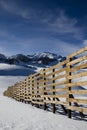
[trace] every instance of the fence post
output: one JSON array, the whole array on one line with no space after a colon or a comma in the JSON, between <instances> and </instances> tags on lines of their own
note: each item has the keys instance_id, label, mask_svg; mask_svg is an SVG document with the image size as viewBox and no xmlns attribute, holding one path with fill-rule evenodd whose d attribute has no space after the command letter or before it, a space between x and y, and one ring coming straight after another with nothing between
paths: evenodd
<instances>
[{"instance_id":1,"label":"fence post","mask_svg":"<svg viewBox=\"0 0 87 130\"><path fill-rule=\"evenodd\" d=\"M31 89L30 80L30 76L28 76L28 103L32 102L31 101Z\"/></svg>"},{"instance_id":2,"label":"fence post","mask_svg":"<svg viewBox=\"0 0 87 130\"><path fill-rule=\"evenodd\" d=\"M22 85L23 81L21 81L20 84L20 101L22 101Z\"/></svg>"},{"instance_id":3,"label":"fence post","mask_svg":"<svg viewBox=\"0 0 87 130\"><path fill-rule=\"evenodd\" d=\"M46 81L46 76L45 78L46 73L45 75L45 69L43 69L43 80ZM44 82L43 93L44 96L45 94L44 90L46 90L45 86L46 88L46 82ZM44 101L44 107L43 105L45 111L46 109L46 103ZM45 97L44 98L45 100Z\"/></svg>"},{"instance_id":4,"label":"fence post","mask_svg":"<svg viewBox=\"0 0 87 130\"><path fill-rule=\"evenodd\" d=\"M27 80L25 78L24 83L24 101L26 104L26 82Z\"/></svg>"},{"instance_id":5,"label":"fence post","mask_svg":"<svg viewBox=\"0 0 87 130\"><path fill-rule=\"evenodd\" d=\"M39 92L39 84L37 76L36 79L36 86L37 92L36 92L38 96ZM38 109L40 105L38 103L37 105ZM37 101L38 101L38 100L37 99Z\"/></svg>"},{"instance_id":6,"label":"fence post","mask_svg":"<svg viewBox=\"0 0 87 130\"><path fill-rule=\"evenodd\" d=\"M55 103L51 104L53 105L53 113L55 113ZM55 90L55 86L53 86L53 89L54 91ZM53 73L55 72L55 69L53 69ZM53 74L53 77L54 79L55 75L55 74ZM55 80L53 79L53 83L55 83ZM55 92L53 91L53 94L54 96L55 94ZM53 98L53 101L55 101L55 98Z\"/></svg>"},{"instance_id":7,"label":"fence post","mask_svg":"<svg viewBox=\"0 0 87 130\"><path fill-rule=\"evenodd\" d=\"M22 101L20 100L21 98L21 83L23 82L20 82L19 89L19 101Z\"/></svg>"},{"instance_id":8,"label":"fence post","mask_svg":"<svg viewBox=\"0 0 87 130\"><path fill-rule=\"evenodd\" d=\"M33 102L34 92L34 76L32 75L31 79L32 77L32 104L33 106Z\"/></svg>"},{"instance_id":9,"label":"fence post","mask_svg":"<svg viewBox=\"0 0 87 130\"><path fill-rule=\"evenodd\" d=\"M66 84L67 84L70 83L71 83L71 79L67 78L71 75L70 69L71 67L72 66L67 64L67 62L68 64L71 60L72 59L67 56L67 57L66 61L67 60L66 67ZM66 85L67 91L67 99L68 107L71 106L71 101L70 103L69 99L71 96L69 92L71 89L70 85L69 87ZM69 109L67 110L68 118L71 118L71 110Z\"/></svg>"}]
</instances>

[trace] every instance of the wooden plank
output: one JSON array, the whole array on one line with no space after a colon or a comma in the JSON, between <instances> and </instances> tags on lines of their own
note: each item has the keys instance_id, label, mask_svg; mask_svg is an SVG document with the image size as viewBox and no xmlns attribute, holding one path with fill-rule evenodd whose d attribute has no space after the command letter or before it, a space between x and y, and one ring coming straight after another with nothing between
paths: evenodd
<instances>
[{"instance_id":1,"label":"wooden plank","mask_svg":"<svg viewBox=\"0 0 87 130\"><path fill-rule=\"evenodd\" d=\"M41 97L32 97L32 99L39 100L43 100L43 98Z\"/></svg>"},{"instance_id":2,"label":"wooden plank","mask_svg":"<svg viewBox=\"0 0 87 130\"><path fill-rule=\"evenodd\" d=\"M87 72L83 72L75 74L74 74L70 76L69 76L66 78L72 79L81 77L86 76L87 76Z\"/></svg>"},{"instance_id":3,"label":"wooden plank","mask_svg":"<svg viewBox=\"0 0 87 130\"><path fill-rule=\"evenodd\" d=\"M32 94L32 96L41 96L41 93L34 93L36 94Z\"/></svg>"},{"instance_id":4,"label":"wooden plank","mask_svg":"<svg viewBox=\"0 0 87 130\"><path fill-rule=\"evenodd\" d=\"M63 105L67 105L66 102L58 101L49 100L45 100L43 101L47 103L58 104Z\"/></svg>"},{"instance_id":5,"label":"wooden plank","mask_svg":"<svg viewBox=\"0 0 87 130\"><path fill-rule=\"evenodd\" d=\"M33 92L42 91L43 89L44 88L40 88L32 90L32 92ZM38 92L38 93L39 93L40 92Z\"/></svg>"},{"instance_id":6,"label":"wooden plank","mask_svg":"<svg viewBox=\"0 0 87 130\"><path fill-rule=\"evenodd\" d=\"M66 71L66 68L59 68L61 69L54 71L56 72L50 72L50 73L45 75L46 78L53 75L54 74L58 74L63 72Z\"/></svg>"},{"instance_id":7,"label":"wooden plank","mask_svg":"<svg viewBox=\"0 0 87 130\"><path fill-rule=\"evenodd\" d=\"M87 108L83 108L74 106L69 106L68 109L77 111L87 113Z\"/></svg>"},{"instance_id":8,"label":"wooden plank","mask_svg":"<svg viewBox=\"0 0 87 130\"><path fill-rule=\"evenodd\" d=\"M73 91L69 91L69 94L87 94L87 90L71 90Z\"/></svg>"},{"instance_id":9,"label":"wooden plank","mask_svg":"<svg viewBox=\"0 0 87 130\"><path fill-rule=\"evenodd\" d=\"M46 82L51 82L51 81L63 78L66 78L66 74L62 74L64 75L60 75L53 77L55 78L49 78L47 79L46 77L46 81L42 80L39 82L43 83L42 82L48 83Z\"/></svg>"},{"instance_id":10,"label":"wooden plank","mask_svg":"<svg viewBox=\"0 0 87 130\"><path fill-rule=\"evenodd\" d=\"M69 98L70 103L71 102L75 102L78 103L87 104L87 99L77 99Z\"/></svg>"},{"instance_id":11,"label":"wooden plank","mask_svg":"<svg viewBox=\"0 0 87 130\"><path fill-rule=\"evenodd\" d=\"M34 73L33 76L35 77L37 77L41 74L39 72L41 71Z\"/></svg>"},{"instance_id":12,"label":"wooden plank","mask_svg":"<svg viewBox=\"0 0 87 130\"><path fill-rule=\"evenodd\" d=\"M70 58L80 54L86 51L87 51L87 47L85 47L69 55L68 58Z\"/></svg>"},{"instance_id":13,"label":"wooden plank","mask_svg":"<svg viewBox=\"0 0 87 130\"><path fill-rule=\"evenodd\" d=\"M87 85L87 81L82 81L84 82L80 81L82 82L75 82L66 84L68 83L65 84L69 87L78 86L83 86Z\"/></svg>"},{"instance_id":14,"label":"wooden plank","mask_svg":"<svg viewBox=\"0 0 87 130\"><path fill-rule=\"evenodd\" d=\"M63 75L61 75L55 76L55 77L51 79L56 80L62 78L66 78L66 74L61 74Z\"/></svg>"},{"instance_id":15,"label":"wooden plank","mask_svg":"<svg viewBox=\"0 0 87 130\"><path fill-rule=\"evenodd\" d=\"M42 83L42 86L46 87L50 87L56 85L54 86L66 84L66 81L60 81L62 82L58 82L49 84L43 85Z\"/></svg>"},{"instance_id":16,"label":"wooden plank","mask_svg":"<svg viewBox=\"0 0 87 130\"><path fill-rule=\"evenodd\" d=\"M57 92L64 91L64 92L68 89L64 88L56 88L54 89L44 90L44 92Z\"/></svg>"},{"instance_id":17,"label":"wooden plank","mask_svg":"<svg viewBox=\"0 0 87 130\"><path fill-rule=\"evenodd\" d=\"M66 64L68 65L72 65L80 62L84 60L87 60L87 55L85 56L83 56L70 62Z\"/></svg>"},{"instance_id":18,"label":"wooden plank","mask_svg":"<svg viewBox=\"0 0 87 130\"><path fill-rule=\"evenodd\" d=\"M32 101L32 103L37 104L45 105L44 104L44 102L42 102Z\"/></svg>"},{"instance_id":19,"label":"wooden plank","mask_svg":"<svg viewBox=\"0 0 87 130\"><path fill-rule=\"evenodd\" d=\"M62 62L60 62L54 66L51 67L46 69L45 72L52 71L50 70L56 69L61 66L67 63L67 60L66 60Z\"/></svg>"},{"instance_id":20,"label":"wooden plank","mask_svg":"<svg viewBox=\"0 0 87 130\"><path fill-rule=\"evenodd\" d=\"M49 98L47 97L54 98L59 98L57 97L65 98L69 95L66 94L60 94L56 95L41 95L41 97L44 97L47 98L45 97Z\"/></svg>"}]
</instances>

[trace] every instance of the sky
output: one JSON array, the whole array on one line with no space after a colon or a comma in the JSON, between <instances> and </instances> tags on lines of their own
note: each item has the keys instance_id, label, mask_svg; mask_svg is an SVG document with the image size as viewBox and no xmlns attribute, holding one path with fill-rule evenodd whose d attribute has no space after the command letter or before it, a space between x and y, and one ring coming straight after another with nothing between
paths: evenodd
<instances>
[{"instance_id":1,"label":"sky","mask_svg":"<svg viewBox=\"0 0 87 130\"><path fill-rule=\"evenodd\" d=\"M62 55L68 55L81 48L87 46L87 0L0 0L0 53L2 53L9 56L9 55L20 54L20 53L25 54L32 54L42 52L49 52L56 53Z\"/></svg>"}]
</instances>

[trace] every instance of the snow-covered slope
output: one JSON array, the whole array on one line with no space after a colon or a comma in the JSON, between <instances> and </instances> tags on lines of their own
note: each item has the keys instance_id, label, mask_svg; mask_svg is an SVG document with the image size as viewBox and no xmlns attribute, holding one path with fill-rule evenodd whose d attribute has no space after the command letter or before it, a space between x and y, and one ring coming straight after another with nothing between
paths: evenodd
<instances>
[{"instance_id":1,"label":"snow-covered slope","mask_svg":"<svg viewBox=\"0 0 87 130\"><path fill-rule=\"evenodd\" d=\"M0 95L2 95L5 90L6 90L8 86L11 86L17 82L21 81L26 78L24 77L26 76L0 76Z\"/></svg>"},{"instance_id":2,"label":"snow-covered slope","mask_svg":"<svg viewBox=\"0 0 87 130\"><path fill-rule=\"evenodd\" d=\"M24 62L22 58L22 60L20 60L20 55L18 55L18 58L14 56L13 59L16 59L15 62L11 63L12 61L10 63L6 62L8 61L8 57L5 61L4 59L5 62L1 62L0 67L0 75L6 75L4 76L0 76L0 130L85 130L87 126L87 121L84 117L84 120L83 121L78 119L79 120L74 120L74 116L72 120L66 117L68 116L62 115L58 114L60 113L54 114L50 112L35 108L35 107L28 104L23 104L25 103L18 102L10 98L5 97L1 94L7 89L8 86L12 85L18 81L18 82L23 80L24 78L25 80L25 75L29 75L30 73L34 73L34 71L41 68L41 67L45 67L50 65L54 62L49 62L47 63L51 63L47 65L42 63L45 63L43 59L46 58L48 58L44 53L42 56L42 54L38 56L36 54L33 56L28 55L27 57L28 57L30 61L26 62ZM87 80L87 77L83 78L83 79L81 78L73 80L73 82L85 80ZM61 58L57 58L57 62L58 62L64 59L60 57ZM85 89L81 86L78 86L78 89L82 90ZM51 54L49 57L49 58L53 60L55 56L53 58ZM12 75L13 76L8 76L8 75ZM37 57L39 58L34 58ZM79 70L82 71L84 70ZM84 71L86 71L85 69ZM85 119L86 121L84 121ZM18 76L19 75L21 76Z\"/></svg>"},{"instance_id":3,"label":"snow-covered slope","mask_svg":"<svg viewBox=\"0 0 87 130\"><path fill-rule=\"evenodd\" d=\"M60 115L59 113L54 114L51 112L45 111L30 105L15 101L16 100L6 97L5 98L2 94L4 90L6 90L7 87L14 84L14 83L18 81L18 82L24 79L26 77L20 76L0 76L0 130L85 130L87 126L87 121L85 117L83 121L79 116L78 120L76 120L77 118L74 119L74 117L71 119L64 115Z\"/></svg>"},{"instance_id":4,"label":"snow-covered slope","mask_svg":"<svg viewBox=\"0 0 87 130\"><path fill-rule=\"evenodd\" d=\"M6 97L0 96L0 130L86 130L87 124L87 122L85 121L75 120L67 118L67 116L62 115L58 114L54 114L50 112L49 112L36 108L35 107L28 104L25 104Z\"/></svg>"}]
</instances>

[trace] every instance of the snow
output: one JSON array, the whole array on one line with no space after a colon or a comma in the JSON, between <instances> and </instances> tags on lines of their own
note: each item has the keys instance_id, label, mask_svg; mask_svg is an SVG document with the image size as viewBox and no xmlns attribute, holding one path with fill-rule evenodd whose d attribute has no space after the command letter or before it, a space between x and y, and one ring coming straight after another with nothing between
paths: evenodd
<instances>
[{"instance_id":1,"label":"snow","mask_svg":"<svg viewBox=\"0 0 87 130\"><path fill-rule=\"evenodd\" d=\"M51 59L56 58L57 58L57 55L49 52L45 52L41 53L38 53L34 54L34 57L38 57L39 58L44 57L42 58L47 57Z\"/></svg>"},{"instance_id":2,"label":"snow","mask_svg":"<svg viewBox=\"0 0 87 130\"><path fill-rule=\"evenodd\" d=\"M45 111L42 109L37 108L29 104L26 104L16 101L13 99L6 97L3 96L4 89L5 91L9 85L10 86L17 82L22 81L24 78L25 80L24 72L28 72L26 71L28 70L21 66L21 67L14 65L3 64L1 62L0 67L0 75L2 70L4 70L5 74L6 75L1 76L0 77L0 130L85 130L87 126L87 120L81 120L80 117L77 121L77 118L72 117L72 119L69 119L67 116L59 114L59 113L54 114L51 112ZM80 81L85 81L87 80L87 76L79 78L76 78L72 80L73 82ZM16 73L16 74L20 73L21 76L15 75L17 76L5 76L8 74L10 73L11 71L11 74ZM37 73L40 69L44 69L40 67L39 68L35 66L37 69ZM56 82L59 81L64 81L63 77L62 79L56 80ZM65 74L65 72L62 72L61 75ZM21 72L21 70L23 72L23 76ZM87 89L87 87L83 86L83 87ZM33 68L32 64L30 67ZM85 71L87 71L86 68ZM83 71L82 69L81 71ZM57 74L56 76L58 76ZM7 71L7 74L6 73Z\"/></svg>"},{"instance_id":3,"label":"snow","mask_svg":"<svg viewBox=\"0 0 87 130\"><path fill-rule=\"evenodd\" d=\"M26 77L24 76L0 76L0 94L2 94L4 90L6 90L8 86L10 86L16 83L17 82L21 81Z\"/></svg>"},{"instance_id":4,"label":"snow","mask_svg":"<svg viewBox=\"0 0 87 130\"><path fill-rule=\"evenodd\" d=\"M0 130L85 130L85 129L87 126L87 122L83 121L75 120L67 118L66 116L54 114L50 112L49 112L36 108L35 107L28 104L25 104L6 97L0 96Z\"/></svg>"},{"instance_id":5,"label":"snow","mask_svg":"<svg viewBox=\"0 0 87 130\"><path fill-rule=\"evenodd\" d=\"M11 65L3 63L0 63L0 70L7 69L17 69L21 67L16 65ZM23 68L22 66L21 68Z\"/></svg>"},{"instance_id":6,"label":"snow","mask_svg":"<svg viewBox=\"0 0 87 130\"><path fill-rule=\"evenodd\" d=\"M26 104L19 102L18 102L13 99L6 97L5 98L2 94L4 90L6 90L7 87L14 84L15 82L23 80L26 77L22 76L0 76L0 130L85 130L87 126L87 122L83 120L76 120L72 118L73 119L69 119L67 116L58 114L59 113L54 114L51 112L45 111L42 109L40 109L30 105L31 104Z\"/></svg>"},{"instance_id":7,"label":"snow","mask_svg":"<svg viewBox=\"0 0 87 130\"><path fill-rule=\"evenodd\" d=\"M6 59L5 55L1 54L0 55L0 59Z\"/></svg>"},{"instance_id":8,"label":"snow","mask_svg":"<svg viewBox=\"0 0 87 130\"><path fill-rule=\"evenodd\" d=\"M8 76L12 75L10 76L14 75L12 76L19 76L17 75L22 76L20 75L25 76L26 76L32 73L33 74L35 72L33 68L27 68L22 66L14 65L7 64L3 63L0 63L0 75L6 75L4 76L8 75L6 76L10 75Z\"/></svg>"}]
</instances>

